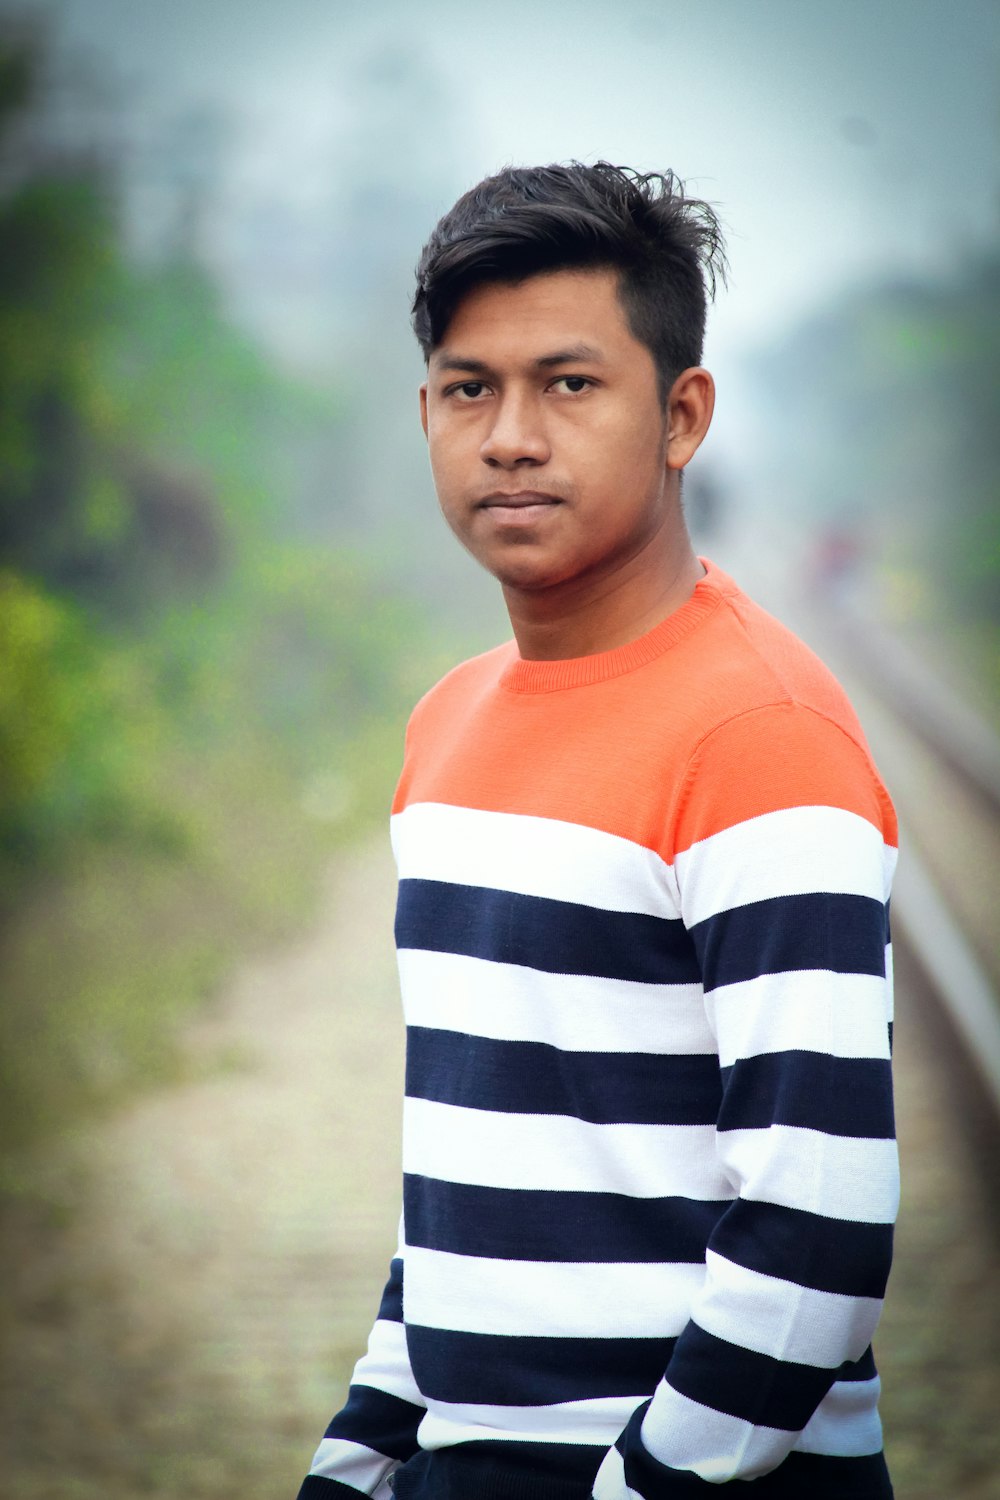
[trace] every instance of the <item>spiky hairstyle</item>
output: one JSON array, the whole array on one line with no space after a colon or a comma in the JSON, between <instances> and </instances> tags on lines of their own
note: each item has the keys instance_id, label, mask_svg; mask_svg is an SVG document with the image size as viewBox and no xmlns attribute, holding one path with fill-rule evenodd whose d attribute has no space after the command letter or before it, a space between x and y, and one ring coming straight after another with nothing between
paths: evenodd
<instances>
[{"instance_id":1,"label":"spiky hairstyle","mask_svg":"<svg viewBox=\"0 0 1000 1500\"><path fill-rule=\"evenodd\" d=\"M413 326L426 360L441 342L460 301L473 287L490 282L516 283L538 273L566 269L609 269L619 273L619 293L630 330L652 352L663 398L681 370L701 363L708 301L727 272L720 221L708 202L685 195L684 185L672 171L643 174L601 161L589 166L578 162L530 168L505 168L464 194L437 224L421 254L416 271L417 287L413 305Z\"/></svg>"}]
</instances>

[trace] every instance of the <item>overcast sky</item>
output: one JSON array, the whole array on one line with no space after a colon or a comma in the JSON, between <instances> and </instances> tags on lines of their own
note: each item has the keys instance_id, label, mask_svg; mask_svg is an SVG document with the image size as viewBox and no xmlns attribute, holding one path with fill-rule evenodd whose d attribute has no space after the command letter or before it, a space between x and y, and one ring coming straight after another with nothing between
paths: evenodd
<instances>
[{"instance_id":1,"label":"overcast sky","mask_svg":"<svg viewBox=\"0 0 1000 1500\"><path fill-rule=\"evenodd\" d=\"M528 0L474 7L460 1L257 0L30 0L19 8L53 11L61 39L111 63L153 118L209 102L234 124L225 173L231 199L257 215L296 215L307 236L310 211L328 200L337 150L391 156L381 181L424 185L436 212L473 181L502 163L600 157L648 169L672 166L700 194L717 203L729 228L732 285L711 337L723 353L766 338L844 285L875 274L944 269L972 247L997 236L1000 195L1000 7L992 0L835 0L621 0L542 6ZM398 111L391 108L392 80L382 79L383 129L374 128L361 95L393 47L413 64ZM417 243L402 252L411 265Z\"/></svg>"}]
</instances>

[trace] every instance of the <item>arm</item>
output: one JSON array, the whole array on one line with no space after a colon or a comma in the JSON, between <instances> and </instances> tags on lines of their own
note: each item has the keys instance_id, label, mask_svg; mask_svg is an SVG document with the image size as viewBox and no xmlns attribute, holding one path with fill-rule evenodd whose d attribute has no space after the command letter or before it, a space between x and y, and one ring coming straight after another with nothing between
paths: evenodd
<instances>
[{"instance_id":1,"label":"arm","mask_svg":"<svg viewBox=\"0 0 1000 1500\"><path fill-rule=\"evenodd\" d=\"M678 812L675 872L681 911L698 953L708 1016L718 1043L722 1083L717 1153L737 1195L708 1241L705 1281L653 1398L637 1410L594 1482L598 1500L709 1494L723 1481L754 1478L781 1465L792 1449L825 1452L830 1415L853 1455L878 1454L881 1434L868 1402L853 1431L845 1415L862 1380L875 1378L868 1351L884 1292L898 1192L889 1067L888 886L895 853L892 811L864 751L837 726L808 710L785 704L743 715L712 735L695 757Z\"/></svg>"},{"instance_id":2,"label":"arm","mask_svg":"<svg viewBox=\"0 0 1000 1500\"><path fill-rule=\"evenodd\" d=\"M312 1467L299 1492L299 1500L356 1500L360 1494L378 1500L392 1500L387 1478L419 1449L415 1432L426 1411L410 1370L402 1316L403 1262L401 1234L399 1250L391 1265L390 1274L365 1354L354 1368L347 1403L331 1422L314 1456Z\"/></svg>"}]
</instances>

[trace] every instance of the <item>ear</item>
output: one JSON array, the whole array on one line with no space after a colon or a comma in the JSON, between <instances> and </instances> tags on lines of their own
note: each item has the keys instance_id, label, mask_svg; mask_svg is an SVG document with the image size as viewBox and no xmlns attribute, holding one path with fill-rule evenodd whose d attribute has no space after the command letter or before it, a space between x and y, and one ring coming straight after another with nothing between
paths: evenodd
<instances>
[{"instance_id":1,"label":"ear","mask_svg":"<svg viewBox=\"0 0 1000 1500\"><path fill-rule=\"evenodd\" d=\"M425 382L420 385L419 390L420 418L425 437L426 438L428 434L427 389L428 391L427 383Z\"/></svg>"},{"instance_id":2,"label":"ear","mask_svg":"<svg viewBox=\"0 0 1000 1500\"><path fill-rule=\"evenodd\" d=\"M683 371L676 379L669 394L667 411L668 433L666 464L669 469L683 469L693 456L706 434L711 423L715 401L715 386L711 374L703 367L692 367Z\"/></svg>"}]
</instances>

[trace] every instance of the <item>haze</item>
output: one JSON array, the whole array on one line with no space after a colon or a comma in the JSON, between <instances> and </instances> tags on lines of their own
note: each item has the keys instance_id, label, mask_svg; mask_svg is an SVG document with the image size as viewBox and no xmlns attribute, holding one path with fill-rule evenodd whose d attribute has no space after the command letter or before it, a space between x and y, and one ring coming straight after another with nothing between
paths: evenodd
<instances>
[{"instance_id":1,"label":"haze","mask_svg":"<svg viewBox=\"0 0 1000 1500\"><path fill-rule=\"evenodd\" d=\"M52 13L62 49L107 65L124 84L123 107L139 158L145 234L154 234L166 157L184 145L212 186L202 248L227 285L239 315L291 360L323 365L344 323L333 283L380 257L402 322L412 263L431 218L469 184L501 163L602 157L648 169L673 166L694 190L718 204L730 229L731 287L711 335L715 358L770 338L841 288L879 275L935 272L996 235L1000 9L988 0L842 0L834 5L788 0L715 0L706 7L634 0L541 8L521 0L490 9L437 0L418 7L391 0L362 5L301 0L260 8L235 0L160 5L148 0L36 0L27 9ZM362 202L379 199L380 250L366 243Z\"/></svg>"}]
</instances>

